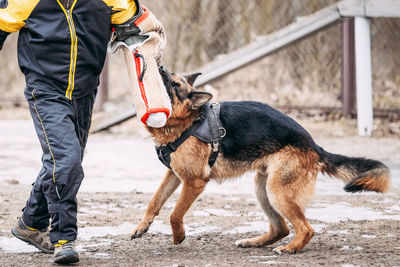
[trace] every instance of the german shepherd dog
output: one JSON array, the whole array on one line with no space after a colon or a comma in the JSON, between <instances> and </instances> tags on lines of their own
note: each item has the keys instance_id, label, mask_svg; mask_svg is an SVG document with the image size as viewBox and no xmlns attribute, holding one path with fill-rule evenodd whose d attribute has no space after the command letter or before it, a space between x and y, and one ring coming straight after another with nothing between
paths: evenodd
<instances>
[{"instance_id":1,"label":"german shepherd dog","mask_svg":"<svg viewBox=\"0 0 400 267\"><path fill-rule=\"evenodd\" d=\"M313 194L317 173L321 172L340 179L347 183L344 189L348 192L370 191L381 192L388 191L390 184L389 169L381 162L369 159L350 157L329 153L315 143L309 133L291 118L266 104L250 101L220 102L220 120L227 133L220 143L219 155L214 165L210 168L207 162L212 151L211 145L203 142L193 136L189 137L177 150L170 155L170 166L160 186L150 202L141 222L131 234L131 238L139 238L146 232L166 201L182 182L182 190L170 218L174 244L180 244L185 238L185 231L183 225L183 217L197 197L201 194L210 180L215 179L219 181L241 175L248 171L255 171L256 196L263 210L269 219L269 231L258 237L236 241L237 247L258 247L272 244L287 236L290 231L285 219L293 225L296 236L289 244L275 248L274 252L281 254L282 252L293 253L299 252L313 237L314 231L306 219L304 213L305 208ZM172 114L163 128L147 128L157 145L165 145L175 140L197 120L201 118L204 105L213 98L210 93L194 89L193 84L199 73L186 76L168 72L163 66L160 71L172 103Z\"/></svg>"}]
</instances>

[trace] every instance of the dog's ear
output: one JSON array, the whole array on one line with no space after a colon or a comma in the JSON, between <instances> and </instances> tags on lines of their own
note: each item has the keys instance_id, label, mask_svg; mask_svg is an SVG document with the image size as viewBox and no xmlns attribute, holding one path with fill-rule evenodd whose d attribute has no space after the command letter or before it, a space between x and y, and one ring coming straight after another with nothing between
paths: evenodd
<instances>
[{"instance_id":1,"label":"dog's ear","mask_svg":"<svg viewBox=\"0 0 400 267\"><path fill-rule=\"evenodd\" d=\"M199 108L208 102L213 96L212 94L207 92L201 91L192 91L190 94L190 99L192 103L192 109L197 109Z\"/></svg>"},{"instance_id":2,"label":"dog's ear","mask_svg":"<svg viewBox=\"0 0 400 267\"><path fill-rule=\"evenodd\" d=\"M194 83L198 76L202 74L203 73L192 73L194 74L190 74L185 76L184 77L191 86L193 86Z\"/></svg>"}]
</instances>

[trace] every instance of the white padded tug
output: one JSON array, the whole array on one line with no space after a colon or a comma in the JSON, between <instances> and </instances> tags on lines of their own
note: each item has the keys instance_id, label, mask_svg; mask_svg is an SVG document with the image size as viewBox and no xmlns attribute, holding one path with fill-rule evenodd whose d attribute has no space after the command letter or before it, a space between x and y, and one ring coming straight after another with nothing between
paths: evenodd
<instances>
[{"instance_id":1,"label":"white padded tug","mask_svg":"<svg viewBox=\"0 0 400 267\"><path fill-rule=\"evenodd\" d=\"M134 36L122 42L118 41L110 42L109 51L113 53L120 47L123 52L128 73L131 94L133 98L133 102L139 119L142 123L150 127L160 128L165 125L172 109L170 99L158 70L166 43L166 36L165 31L162 25L154 16L151 12L143 7L143 15L138 18L134 23L141 31L138 36Z\"/></svg>"}]
</instances>

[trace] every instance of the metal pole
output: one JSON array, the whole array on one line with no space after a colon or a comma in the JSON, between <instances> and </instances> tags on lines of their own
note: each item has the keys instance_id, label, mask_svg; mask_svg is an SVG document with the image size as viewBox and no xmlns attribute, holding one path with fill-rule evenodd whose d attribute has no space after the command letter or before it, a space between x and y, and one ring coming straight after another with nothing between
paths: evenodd
<instances>
[{"instance_id":1,"label":"metal pole","mask_svg":"<svg viewBox=\"0 0 400 267\"><path fill-rule=\"evenodd\" d=\"M357 99L357 108L358 130L359 136L371 136L373 125L373 114L372 91L372 78L371 55L370 25L369 20L365 17L355 17L355 41L356 75Z\"/></svg>"},{"instance_id":2,"label":"metal pole","mask_svg":"<svg viewBox=\"0 0 400 267\"><path fill-rule=\"evenodd\" d=\"M356 81L355 78L355 58L354 45L355 47L354 38L354 18L344 18L342 21L342 65L341 74L342 100L343 116L349 116L355 112Z\"/></svg>"}]
</instances>

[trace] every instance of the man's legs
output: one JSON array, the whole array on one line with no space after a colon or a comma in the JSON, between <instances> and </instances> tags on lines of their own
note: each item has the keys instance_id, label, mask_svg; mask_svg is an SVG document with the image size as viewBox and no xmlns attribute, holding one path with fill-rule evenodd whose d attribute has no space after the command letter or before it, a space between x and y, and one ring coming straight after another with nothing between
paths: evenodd
<instances>
[{"instance_id":1,"label":"man's legs","mask_svg":"<svg viewBox=\"0 0 400 267\"><path fill-rule=\"evenodd\" d=\"M22 219L25 224L30 227L40 229L47 227L51 216L51 229L49 235L52 243L56 244L59 240L75 240L77 236L77 225L76 221L77 209L76 197L84 175L81 164L83 156L83 152L86 142L94 99L94 94L75 100L70 101L62 95L51 89L45 90L38 90L27 88L25 93L28 101L31 113L43 152L43 168L33 187L30 197L23 212Z\"/></svg>"}]
</instances>

